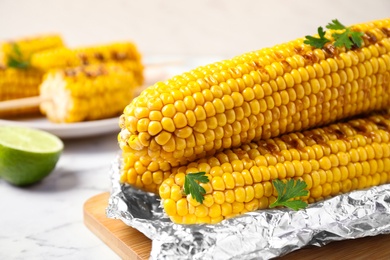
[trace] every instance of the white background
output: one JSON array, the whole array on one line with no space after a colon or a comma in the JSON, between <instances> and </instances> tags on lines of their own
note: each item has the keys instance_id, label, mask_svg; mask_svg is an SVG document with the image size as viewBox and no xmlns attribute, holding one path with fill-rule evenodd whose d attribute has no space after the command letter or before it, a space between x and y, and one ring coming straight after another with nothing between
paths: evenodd
<instances>
[{"instance_id":1,"label":"white background","mask_svg":"<svg viewBox=\"0 0 390 260\"><path fill-rule=\"evenodd\" d=\"M146 57L158 55L217 56L228 57L294 39L309 34L315 34L318 26L324 26L332 19L337 18L346 25L389 17L390 11L390 0L300 0L296 1L280 0L198 0L194 1L178 0L145 0L139 1L127 0L0 0L0 40L21 36L49 32L59 32L70 46L90 45L118 40L134 40Z\"/></svg>"}]
</instances>

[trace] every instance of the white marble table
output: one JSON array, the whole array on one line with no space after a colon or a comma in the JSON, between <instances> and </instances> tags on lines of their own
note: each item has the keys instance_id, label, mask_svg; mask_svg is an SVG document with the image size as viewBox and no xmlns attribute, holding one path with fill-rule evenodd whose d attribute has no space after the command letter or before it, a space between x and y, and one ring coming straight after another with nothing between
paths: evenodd
<instances>
[{"instance_id":1,"label":"white marble table","mask_svg":"<svg viewBox=\"0 0 390 260\"><path fill-rule=\"evenodd\" d=\"M120 259L117 255L87 228L83 222L83 204L89 198L100 193L110 191L111 187L109 176L109 168L119 151L116 139L116 133L85 139L65 140L65 148L56 168L49 176L39 183L30 187L20 188L11 185L0 179L0 207L1 211L0 224L0 259Z\"/></svg>"}]
</instances>

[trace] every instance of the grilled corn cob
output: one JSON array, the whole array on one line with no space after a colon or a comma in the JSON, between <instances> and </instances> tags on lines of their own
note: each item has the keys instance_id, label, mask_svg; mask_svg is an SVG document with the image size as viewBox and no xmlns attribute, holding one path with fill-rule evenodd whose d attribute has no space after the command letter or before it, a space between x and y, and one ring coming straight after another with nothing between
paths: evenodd
<instances>
[{"instance_id":1,"label":"grilled corn cob","mask_svg":"<svg viewBox=\"0 0 390 260\"><path fill-rule=\"evenodd\" d=\"M3 101L21 98L40 95L39 94L38 88L42 80L42 73L39 71L31 69L24 70L12 68L0 67L0 101ZM0 117L6 117L36 113L39 113L39 109L36 107L34 108L22 108L4 112L0 112Z\"/></svg>"},{"instance_id":2,"label":"grilled corn cob","mask_svg":"<svg viewBox=\"0 0 390 260\"><path fill-rule=\"evenodd\" d=\"M62 47L64 44L61 37L58 35L40 35L42 36L28 37L22 38L4 42L0 43L0 59L4 66L9 63L10 59L15 58L14 56L17 55L20 63L22 61L29 62L32 54L48 49Z\"/></svg>"},{"instance_id":3,"label":"grilled corn cob","mask_svg":"<svg viewBox=\"0 0 390 260\"><path fill-rule=\"evenodd\" d=\"M307 184L308 196L299 198L310 203L351 191L370 187L390 182L390 114L376 114L370 116L307 131L288 134L275 138L242 145L240 148L226 150L213 156L196 161L184 166L172 169L172 176L165 180L160 187L159 191L165 211L174 222L187 224L200 223L214 223L247 212L267 208L277 198L277 193L272 183L276 179L284 180L295 179L303 180ZM205 190L204 200L202 204L193 199L191 195L183 195L184 178L187 173L205 172L210 182L200 184Z\"/></svg>"},{"instance_id":4,"label":"grilled corn cob","mask_svg":"<svg viewBox=\"0 0 390 260\"><path fill-rule=\"evenodd\" d=\"M171 175L171 171L172 167L168 162L158 162L150 160L150 158L146 157L138 157L131 153L123 153L122 157L123 159L123 164L122 169L127 169L122 171L120 180L122 183L126 183L139 188L145 191L151 192L157 194L161 183Z\"/></svg>"},{"instance_id":5,"label":"grilled corn cob","mask_svg":"<svg viewBox=\"0 0 390 260\"><path fill-rule=\"evenodd\" d=\"M119 115L124 108L130 101L133 96L134 90L136 85L132 73L126 70L121 66L114 64L95 64L92 65L63 69L52 70L45 74L44 79L40 87L40 94L42 101L40 108L42 113L45 114L50 121L67 123L99 119L111 117Z\"/></svg>"},{"instance_id":6,"label":"grilled corn cob","mask_svg":"<svg viewBox=\"0 0 390 260\"><path fill-rule=\"evenodd\" d=\"M53 50L49 50L34 54L31 60L32 67L47 71L53 68L62 68L107 62L116 62L122 64L124 67L133 72L138 85L141 85L143 81L143 66L141 62L141 56L136 47L135 44L128 42L118 42L113 44L94 46L71 49L67 48L60 48Z\"/></svg>"},{"instance_id":7,"label":"grilled corn cob","mask_svg":"<svg viewBox=\"0 0 390 260\"><path fill-rule=\"evenodd\" d=\"M283 44L253 52L195 69L164 82L159 82L145 90L127 106L120 120L121 132L118 138L121 149L126 153L132 153L139 157L149 157L151 161L167 161L173 166L187 163L205 156L212 155L221 150L239 146L244 143L274 137L282 134L326 124L347 117L370 111L382 109L390 104L389 90L390 74L390 18L356 25L351 28L364 33L362 47L357 49L347 50L343 47L337 48L328 43L322 50L303 44L303 38Z\"/></svg>"}]
</instances>

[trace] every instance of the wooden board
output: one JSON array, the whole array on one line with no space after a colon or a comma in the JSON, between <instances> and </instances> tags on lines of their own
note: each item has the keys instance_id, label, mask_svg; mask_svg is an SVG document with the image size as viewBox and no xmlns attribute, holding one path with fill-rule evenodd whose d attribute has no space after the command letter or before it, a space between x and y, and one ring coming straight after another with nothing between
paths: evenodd
<instances>
[{"instance_id":1,"label":"wooden board","mask_svg":"<svg viewBox=\"0 0 390 260\"><path fill-rule=\"evenodd\" d=\"M151 240L137 230L130 227L125 224L120 220L112 219L106 217L105 210L108 204L109 193L103 193L90 198L84 205L84 222L86 226L119 255L122 259L135 259L144 260L148 259L151 251Z\"/></svg>"},{"instance_id":2,"label":"wooden board","mask_svg":"<svg viewBox=\"0 0 390 260\"><path fill-rule=\"evenodd\" d=\"M84 222L87 227L119 255L122 259L132 259L145 260L149 258L151 247L151 241L140 232L126 225L120 220L110 219L106 217L105 212L108 203L109 193L102 193L91 198L84 203ZM378 235L380 236L360 238L353 240L347 240L334 242L322 247L318 247L312 246L295 251L278 259L298 259L302 260L309 259L335 259L339 260L346 259L390 259L390 235Z\"/></svg>"}]
</instances>

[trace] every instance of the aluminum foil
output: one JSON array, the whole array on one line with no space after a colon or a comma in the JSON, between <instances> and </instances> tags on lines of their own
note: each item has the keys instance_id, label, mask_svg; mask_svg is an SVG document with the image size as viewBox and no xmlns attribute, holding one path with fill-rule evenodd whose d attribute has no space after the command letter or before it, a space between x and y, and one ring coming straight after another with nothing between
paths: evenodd
<instances>
[{"instance_id":1,"label":"aluminum foil","mask_svg":"<svg viewBox=\"0 0 390 260\"><path fill-rule=\"evenodd\" d=\"M124 185L119 182L120 172L120 157L112 163L111 171L112 189L106 213L109 218L120 219L126 224L140 231L153 241L150 259L268 259L280 256L309 245L322 246L332 241L351 239L390 233L390 184L383 185L362 191L356 191L310 205L304 210L295 211L288 209L270 209L247 213L239 217L226 220L214 225L180 225L172 223L162 210L158 196L138 190L128 185Z\"/></svg>"}]
</instances>

